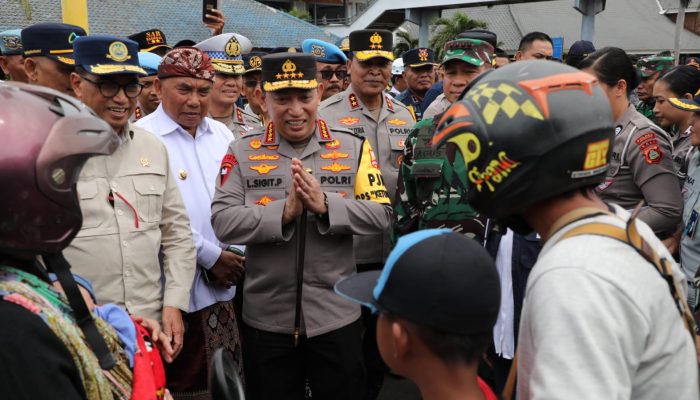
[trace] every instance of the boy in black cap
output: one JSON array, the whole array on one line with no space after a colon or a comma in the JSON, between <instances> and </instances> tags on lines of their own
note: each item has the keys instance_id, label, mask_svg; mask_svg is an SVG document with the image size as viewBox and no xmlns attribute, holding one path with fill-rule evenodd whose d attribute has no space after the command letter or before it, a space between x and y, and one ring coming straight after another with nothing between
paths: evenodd
<instances>
[{"instance_id":1,"label":"boy in black cap","mask_svg":"<svg viewBox=\"0 0 700 400\"><path fill-rule=\"evenodd\" d=\"M417 384L424 400L445 399L496 399L495 393L477 376L477 366L482 354L490 344L492 331L500 306L500 286L496 268L488 253L476 242L448 229L429 229L407 235L401 238L389 257L383 270L361 273L339 281L335 286L336 292L348 299L359 303L380 314L377 329L377 340L382 359L397 373L407 377Z\"/></svg>"},{"instance_id":2,"label":"boy in black cap","mask_svg":"<svg viewBox=\"0 0 700 400\"><path fill-rule=\"evenodd\" d=\"M21 31L21 41L24 47L25 67L29 83L48 87L70 95L75 96L70 81L70 75L74 68L75 63L73 57L73 43L79 37L87 35L85 30L77 26L59 23L41 23L27 27Z\"/></svg>"}]
</instances>

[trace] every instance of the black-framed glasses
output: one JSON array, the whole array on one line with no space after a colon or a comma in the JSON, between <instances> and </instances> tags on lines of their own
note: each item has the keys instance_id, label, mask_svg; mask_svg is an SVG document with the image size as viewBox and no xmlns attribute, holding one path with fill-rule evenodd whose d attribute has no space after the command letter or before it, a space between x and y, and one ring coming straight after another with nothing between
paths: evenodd
<instances>
[{"instance_id":1,"label":"black-framed glasses","mask_svg":"<svg viewBox=\"0 0 700 400\"><path fill-rule=\"evenodd\" d=\"M245 86L252 89L253 88L257 87L260 83L260 81L253 79L251 80L245 80L244 82Z\"/></svg>"},{"instance_id":2,"label":"black-framed glasses","mask_svg":"<svg viewBox=\"0 0 700 400\"><path fill-rule=\"evenodd\" d=\"M345 79L348 75L348 72L345 70L321 70L323 71L319 71L323 80L330 80L334 74L339 79L337 80L341 80Z\"/></svg>"},{"instance_id":3,"label":"black-framed glasses","mask_svg":"<svg viewBox=\"0 0 700 400\"><path fill-rule=\"evenodd\" d=\"M129 98L137 98L142 91L143 85L137 82L132 82L122 85L110 80L100 81L94 81L81 74L81 78L97 86L102 96L109 98L115 97L123 88L125 95Z\"/></svg>"}]
</instances>

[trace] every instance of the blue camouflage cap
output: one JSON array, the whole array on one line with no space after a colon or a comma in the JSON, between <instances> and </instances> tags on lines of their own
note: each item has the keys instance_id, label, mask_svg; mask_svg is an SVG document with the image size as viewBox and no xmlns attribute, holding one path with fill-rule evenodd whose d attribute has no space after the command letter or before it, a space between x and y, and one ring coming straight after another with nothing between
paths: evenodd
<instances>
[{"instance_id":1,"label":"blue camouflage cap","mask_svg":"<svg viewBox=\"0 0 700 400\"><path fill-rule=\"evenodd\" d=\"M225 33L207 39L195 45L194 47L206 53L209 57L216 73L231 75L242 75L245 71L243 59L244 47L247 48L250 41L243 36L233 33Z\"/></svg>"},{"instance_id":2,"label":"blue camouflage cap","mask_svg":"<svg viewBox=\"0 0 700 400\"><path fill-rule=\"evenodd\" d=\"M147 75L146 71L139 65L138 48L138 43L129 39L112 36L102 35L83 36L74 41L74 51L75 65L83 67L86 71L96 75L131 74Z\"/></svg>"},{"instance_id":3,"label":"blue camouflage cap","mask_svg":"<svg viewBox=\"0 0 700 400\"><path fill-rule=\"evenodd\" d=\"M313 54L317 62L331 64L343 64L347 62L347 58L338 46L330 43L315 39L307 39L302 42L302 49L303 53Z\"/></svg>"},{"instance_id":4,"label":"blue camouflage cap","mask_svg":"<svg viewBox=\"0 0 700 400\"><path fill-rule=\"evenodd\" d=\"M157 75L158 67L162 59L163 58L154 53L142 51L138 53L139 65L145 70L148 76Z\"/></svg>"},{"instance_id":5,"label":"blue camouflage cap","mask_svg":"<svg viewBox=\"0 0 700 400\"><path fill-rule=\"evenodd\" d=\"M15 29L11 30L0 32L0 55L20 55L23 53L23 49L21 39L21 29Z\"/></svg>"}]
</instances>

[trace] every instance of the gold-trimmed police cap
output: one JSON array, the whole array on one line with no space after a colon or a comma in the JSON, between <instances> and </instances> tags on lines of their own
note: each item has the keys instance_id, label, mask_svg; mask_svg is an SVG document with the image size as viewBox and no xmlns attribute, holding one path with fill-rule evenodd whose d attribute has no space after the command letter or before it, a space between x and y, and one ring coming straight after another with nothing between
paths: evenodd
<instances>
[{"instance_id":1,"label":"gold-trimmed police cap","mask_svg":"<svg viewBox=\"0 0 700 400\"><path fill-rule=\"evenodd\" d=\"M66 65L74 66L75 62L73 56L73 46L77 38L86 36L85 30L78 26L60 23L38 23L23 29L21 33L21 41L24 49L23 52L24 57L45 56Z\"/></svg>"},{"instance_id":2,"label":"gold-trimmed police cap","mask_svg":"<svg viewBox=\"0 0 700 400\"><path fill-rule=\"evenodd\" d=\"M171 49L172 47L167 44L166 36L161 30L157 29L151 29L127 36L129 39L134 41L138 43L139 51L150 52L160 48L164 48Z\"/></svg>"},{"instance_id":3,"label":"gold-trimmed police cap","mask_svg":"<svg viewBox=\"0 0 700 400\"><path fill-rule=\"evenodd\" d=\"M266 56L269 53L258 51L254 51L243 55L245 71L246 74L250 72L261 71L262 63L262 57Z\"/></svg>"},{"instance_id":4,"label":"gold-trimmed police cap","mask_svg":"<svg viewBox=\"0 0 700 400\"><path fill-rule=\"evenodd\" d=\"M316 62L314 57L310 54L298 53L287 53L272 54L262 57L262 77L263 89L267 92L290 88L305 89L313 89L319 86L316 77Z\"/></svg>"},{"instance_id":5,"label":"gold-trimmed police cap","mask_svg":"<svg viewBox=\"0 0 700 400\"><path fill-rule=\"evenodd\" d=\"M90 73L97 75L128 74L147 75L146 71L139 65L138 48L138 43L129 39L103 35L92 35L78 38L74 44L74 54L76 66L80 66Z\"/></svg>"},{"instance_id":6,"label":"gold-trimmed police cap","mask_svg":"<svg viewBox=\"0 0 700 400\"><path fill-rule=\"evenodd\" d=\"M349 38L349 43L350 51L354 52L354 57L362 61L377 57L387 58L390 62L394 60L394 56L392 51L393 45L393 36L391 32L387 30L358 30L350 33Z\"/></svg>"},{"instance_id":7,"label":"gold-trimmed police cap","mask_svg":"<svg viewBox=\"0 0 700 400\"><path fill-rule=\"evenodd\" d=\"M242 55L243 51L243 46L239 38L247 38L231 33L226 33L212 37L201 42L193 46L208 54L216 73L231 75L242 75L245 71Z\"/></svg>"}]
</instances>

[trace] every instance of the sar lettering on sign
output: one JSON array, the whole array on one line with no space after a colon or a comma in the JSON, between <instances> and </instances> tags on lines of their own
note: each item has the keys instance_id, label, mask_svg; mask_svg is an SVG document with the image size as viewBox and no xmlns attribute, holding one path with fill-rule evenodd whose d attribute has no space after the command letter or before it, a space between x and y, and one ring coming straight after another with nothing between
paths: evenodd
<instances>
[{"instance_id":1,"label":"sar lettering on sign","mask_svg":"<svg viewBox=\"0 0 700 400\"><path fill-rule=\"evenodd\" d=\"M497 185L501 183L520 163L513 160L509 159L504 151L501 151L498 155L498 159L491 160L481 172L477 167L474 167L469 171L468 176L469 180L476 185L477 191L482 192L485 186L490 192L494 192Z\"/></svg>"}]
</instances>

